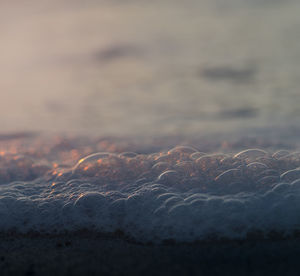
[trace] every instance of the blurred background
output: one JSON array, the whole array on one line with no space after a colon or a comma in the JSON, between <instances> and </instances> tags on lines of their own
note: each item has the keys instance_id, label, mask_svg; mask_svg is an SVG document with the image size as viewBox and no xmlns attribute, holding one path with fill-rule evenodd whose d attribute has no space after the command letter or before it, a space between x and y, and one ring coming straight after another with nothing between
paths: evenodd
<instances>
[{"instance_id":1,"label":"blurred background","mask_svg":"<svg viewBox=\"0 0 300 276\"><path fill-rule=\"evenodd\" d=\"M300 2L296 0L184 0L145 1L141 0L82 0L0 0L0 132L27 131L37 131L107 135L193 135L198 133L231 132L241 128L264 128L297 127L300 116L300 96L299 89L300 67Z\"/></svg>"}]
</instances>

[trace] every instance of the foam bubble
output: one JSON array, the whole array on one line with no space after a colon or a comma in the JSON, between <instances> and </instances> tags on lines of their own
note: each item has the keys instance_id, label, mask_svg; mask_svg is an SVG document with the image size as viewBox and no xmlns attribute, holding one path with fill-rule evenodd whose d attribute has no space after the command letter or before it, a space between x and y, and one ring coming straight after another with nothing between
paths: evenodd
<instances>
[{"instance_id":1,"label":"foam bubble","mask_svg":"<svg viewBox=\"0 0 300 276\"><path fill-rule=\"evenodd\" d=\"M287 235L297 228L300 222L298 216L300 209L300 185L299 154L285 151L273 152L257 149L248 149L238 153L204 153L190 147L179 147L166 151L162 150L154 153L138 154L128 151L115 153L101 152L90 154L91 148L81 148L77 145L73 152L68 152L58 147L43 154L33 151L29 154L2 154L0 160L1 165L0 206L0 231L42 231L51 233L57 231L76 231L80 229L87 229L106 233L120 230L130 237L143 242L150 241L158 242L170 238L180 241L194 241L211 237L246 238L250 231L258 230L266 234L275 230ZM45 160L49 153L55 161ZM72 158L78 158L77 164ZM85 153L86 157L80 158Z\"/></svg>"},{"instance_id":2,"label":"foam bubble","mask_svg":"<svg viewBox=\"0 0 300 276\"><path fill-rule=\"evenodd\" d=\"M280 177L282 181L286 181L291 182L295 180L300 179L300 169L298 168L296 169L295 169L287 171L280 175Z\"/></svg>"},{"instance_id":3,"label":"foam bubble","mask_svg":"<svg viewBox=\"0 0 300 276\"><path fill-rule=\"evenodd\" d=\"M255 159L259 157L262 157L267 155L267 152L263 150L259 149L248 149L243 151L242 151L233 156L235 157L233 158L248 159Z\"/></svg>"},{"instance_id":4,"label":"foam bubble","mask_svg":"<svg viewBox=\"0 0 300 276\"><path fill-rule=\"evenodd\" d=\"M177 171L173 170L168 170L159 175L159 176L157 180L158 183L162 183L170 185L176 185L178 183L179 179L179 175Z\"/></svg>"}]
</instances>

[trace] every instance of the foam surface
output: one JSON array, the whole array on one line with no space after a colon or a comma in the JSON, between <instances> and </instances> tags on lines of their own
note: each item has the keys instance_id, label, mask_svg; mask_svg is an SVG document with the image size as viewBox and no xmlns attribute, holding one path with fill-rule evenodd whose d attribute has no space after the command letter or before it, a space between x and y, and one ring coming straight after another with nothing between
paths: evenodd
<instances>
[{"instance_id":1,"label":"foam surface","mask_svg":"<svg viewBox=\"0 0 300 276\"><path fill-rule=\"evenodd\" d=\"M213 237L239 238L244 239L251 233L258 231L265 236L274 231L284 236L294 233L300 226L300 152L285 151L273 152L255 148L239 152L229 151L225 153L205 153L193 147L179 146L169 150L139 154L131 152L101 152L90 154L82 158L85 152L95 149L92 144L87 148L71 140L60 140L55 146L39 147L31 141L26 147L16 146L8 152L1 152L0 219L0 231L15 231L25 233L31 231L53 233L65 231L89 230L110 233L121 231L136 240L145 242L150 241L158 242L168 239L179 241L190 241L201 240ZM106 142L100 141L97 148L112 148Z\"/></svg>"}]
</instances>

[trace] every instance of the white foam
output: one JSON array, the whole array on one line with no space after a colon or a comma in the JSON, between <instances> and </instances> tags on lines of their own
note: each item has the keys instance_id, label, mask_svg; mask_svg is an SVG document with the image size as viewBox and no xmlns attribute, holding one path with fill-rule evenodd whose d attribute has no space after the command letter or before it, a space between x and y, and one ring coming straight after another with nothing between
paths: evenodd
<instances>
[{"instance_id":1,"label":"white foam","mask_svg":"<svg viewBox=\"0 0 300 276\"><path fill-rule=\"evenodd\" d=\"M266 235L272 231L278 231L285 236L300 228L300 161L299 154L283 151L275 153L257 149L248 149L241 152L206 154L189 147L177 147L173 149L156 153L142 154L127 152L119 154L103 152L92 154L82 158L72 152L79 160L75 165L63 158L62 150L59 146L55 155L58 162L52 166L50 161L44 161L47 155L43 154L39 158L37 153L21 155L17 153L3 153L0 160L1 165L0 206L0 231L14 231L21 232L36 231L52 233L63 231L75 231L85 229L107 233L120 231L137 240L159 242L166 239L174 239L178 241L192 241L204 239L209 237L246 238L249 233L259 230Z\"/></svg>"}]
</instances>

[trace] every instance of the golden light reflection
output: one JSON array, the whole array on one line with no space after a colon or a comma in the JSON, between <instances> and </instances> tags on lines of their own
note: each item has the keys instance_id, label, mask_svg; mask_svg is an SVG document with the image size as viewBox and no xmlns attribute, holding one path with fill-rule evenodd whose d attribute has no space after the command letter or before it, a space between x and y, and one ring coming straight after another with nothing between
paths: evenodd
<instances>
[{"instance_id":1,"label":"golden light reflection","mask_svg":"<svg viewBox=\"0 0 300 276\"><path fill-rule=\"evenodd\" d=\"M229 175L222 175L222 172L239 166L245 170L251 171L250 175L254 175L259 172L261 166L254 166L253 160L264 164L269 168L281 172L290 168L299 167L299 159L297 154L292 155L285 153L288 157L286 160L282 160L280 155L268 156L266 152L255 149L251 149L235 155L215 153L217 154L207 154L188 147L177 147L171 150L148 154L141 154L129 153L128 150L132 150L131 145L127 148L125 153L109 153L106 148L101 147L105 144L110 149L113 142L104 143L100 144L87 139L84 144L81 140L77 145L77 141L72 138L64 139L62 143L52 139L46 140L36 137L29 142L25 140L16 142L15 140L0 142L0 171L0 181L5 183L17 180L31 180L42 176L46 176L55 181L66 181L72 178L85 178L93 177L104 183L123 183L145 178L154 181L158 180L161 174L167 171L175 171L182 183L185 183L187 178L197 179L214 182L219 176L223 179ZM77 163L78 156L82 157ZM116 141L116 148L120 148ZM247 174L243 170L243 176Z\"/></svg>"}]
</instances>

